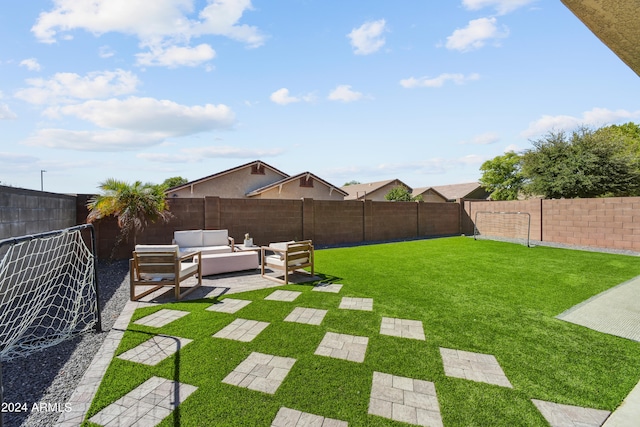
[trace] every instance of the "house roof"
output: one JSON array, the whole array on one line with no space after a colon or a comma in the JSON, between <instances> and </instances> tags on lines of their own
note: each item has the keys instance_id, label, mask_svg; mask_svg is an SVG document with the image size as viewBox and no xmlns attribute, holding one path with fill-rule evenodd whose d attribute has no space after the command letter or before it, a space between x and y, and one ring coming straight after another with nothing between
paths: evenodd
<instances>
[{"instance_id":1,"label":"house roof","mask_svg":"<svg viewBox=\"0 0 640 427\"><path fill-rule=\"evenodd\" d=\"M569 9L608 47L626 64L640 77L640 33L637 15L640 8L640 0L562 0L565 6Z\"/></svg>"},{"instance_id":2,"label":"house roof","mask_svg":"<svg viewBox=\"0 0 640 427\"><path fill-rule=\"evenodd\" d=\"M449 185L435 186L425 188L425 190L430 189L436 192L448 200L456 200L461 198L465 198L473 192L482 187L478 182L472 182L470 183L453 184Z\"/></svg>"},{"instance_id":3,"label":"house roof","mask_svg":"<svg viewBox=\"0 0 640 427\"><path fill-rule=\"evenodd\" d=\"M220 172L177 186L168 189L166 192L171 192L190 187L190 186L204 182L239 170L245 168L258 164L267 168L280 175L284 178L289 177L289 175L277 169L266 163L259 160L257 160Z\"/></svg>"},{"instance_id":4,"label":"house roof","mask_svg":"<svg viewBox=\"0 0 640 427\"><path fill-rule=\"evenodd\" d=\"M378 190L391 183L395 182L406 187L411 191L413 189L401 181L397 179L391 179L387 180L367 183L355 184L347 185L340 188L348 194L345 198L346 200L365 199L366 194L374 192Z\"/></svg>"},{"instance_id":5,"label":"house roof","mask_svg":"<svg viewBox=\"0 0 640 427\"><path fill-rule=\"evenodd\" d=\"M279 181L273 183L258 189L252 191L246 194L247 197L251 197L286 184L300 179L304 177L311 178L315 181L322 183L329 188L338 192L344 196L349 194L336 186L320 178L316 175L310 172L303 172L294 176L288 176Z\"/></svg>"},{"instance_id":6,"label":"house roof","mask_svg":"<svg viewBox=\"0 0 640 427\"><path fill-rule=\"evenodd\" d=\"M421 187L417 188L414 188L412 194L413 198L424 193L429 190L433 191L444 199L447 199L447 197L439 192L433 187Z\"/></svg>"}]
</instances>

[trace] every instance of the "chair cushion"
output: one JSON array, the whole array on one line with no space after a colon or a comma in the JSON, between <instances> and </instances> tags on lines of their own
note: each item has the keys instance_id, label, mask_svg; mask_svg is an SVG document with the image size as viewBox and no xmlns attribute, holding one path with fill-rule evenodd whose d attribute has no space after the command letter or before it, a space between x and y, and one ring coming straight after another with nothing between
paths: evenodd
<instances>
[{"instance_id":1,"label":"chair cushion","mask_svg":"<svg viewBox=\"0 0 640 427\"><path fill-rule=\"evenodd\" d=\"M180 278L184 278L185 276L189 274L197 271L198 267L198 263L190 262L183 262L182 264L181 262Z\"/></svg>"},{"instance_id":2,"label":"chair cushion","mask_svg":"<svg viewBox=\"0 0 640 427\"><path fill-rule=\"evenodd\" d=\"M269 246L270 247L274 249L277 249L281 251L285 251L288 249L288 245L296 242L292 240L293 241L280 242L270 243ZM282 252L276 252L276 255L282 260L284 260L284 253Z\"/></svg>"},{"instance_id":3,"label":"chair cushion","mask_svg":"<svg viewBox=\"0 0 640 427\"><path fill-rule=\"evenodd\" d=\"M176 252L177 255L179 251L179 245L144 245L140 244L135 246L135 251L140 253L145 252Z\"/></svg>"},{"instance_id":4,"label":"chair cushion","mask_svg":"<svg viewBox=\"0 0 640 427\"><path fill-rule=\"evenodd\" d=\"M202 230L202 246L221 246L229 244L228 237L228 230L225 229L221 230Z\"/></svg>"},{"instance_id":5,"label":"chair cushion","mask_svg":"<svg viewBox=\"0 0 640 427\"><path fill-rule=\"evenodd\" d=\"M196 247L203 246L203 230L186 230L182 231L174 231L174 241L178 246L183 247Z\"/></svg>"},{"instance_id":6,"label":"chair cushion","mask_svg":"<svg viewBox=\"0 0 640 427\"><path fill-rule=\"evenodd\" d=\"M272 255L265 257L265 265L274 265L284 267L285 263L283 258L276 254L277 255ZM301 258L289 261L288 266L291 267L299 265L307 264L310 258L306 257L305 258Z\"/></svg>"}]
</instances>

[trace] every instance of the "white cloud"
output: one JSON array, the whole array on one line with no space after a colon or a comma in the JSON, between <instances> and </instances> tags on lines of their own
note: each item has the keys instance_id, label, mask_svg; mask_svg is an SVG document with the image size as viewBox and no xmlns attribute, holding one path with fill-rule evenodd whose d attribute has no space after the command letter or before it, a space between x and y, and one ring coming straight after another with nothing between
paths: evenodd
<instances>
[{"instance_id":1,"label":"white cloud","mask_svg":"<svg viewBox=\"0 0 640 427\"><path fill-rule=\"evenodd\" d=\"M339 85L329 93L328 99L333 101L350 102L356 101L361 99L365 96L362 93L351 90L351 85Z\"/></svg>"},{"instance_id":2,"label":"white cloud","mask_svg":"<svg viewBox=\"0 0 640 427\"><path fill-rule=\"evenodd\" d=\"M10 108L7 104L0 104L0 120L12 120L17 118L17 116Z\"/></svg>"},{"instance_id":3,"label":"white cloud","mask_svg":"<svg viewBox=\"0 0 640 427\"><path fill-rule=\"evenodd\" d=\"M24 154L13 153L7 152L0 152L0 164L10 164L8 163L17 164L15 163L24 164L29 164L37 162L39 159L36 157Z\"/></svg>"},{"instance_id":4,"label":"white cloud","mask_svg":"<svg viewBox=\"0 0 640 427\"><path fill-rule=\"evenodd\" d=\"M270 95L270 99L275 103L281 105L286 105L292 103L299 102L300 98L289 95L289 90L286 88L281 88L274 92Z\"/></svg>"},{"instance_id":5,"label":"white cloud","mask_svg":"<svg viewBox=\"0 0 640 427\"><path fill-rule=\"evenodd\" d=\"M317 99L314 93L309 93L301 95L296 96L292 96L287 88L281 88L270 95L271 101L280 105L286 105L291 103L295 103L303 101L306 102L313 102Z\"/></svg>"},{"instance_id":6,"label":"white cloud","mask_svg":"<svg viewBox=\"0 0 640 427\"><path fill-rule=\"evenodd\" d=\"M123 130L101 131L76 131L61 129L42 129L22 142L28 146L69 149L83 151L122 151L133 150L154 145L161 143L164 139L162 135L154 135L132 132Z\"/></svg>"},{"instance_id":7,"label":"white cloud","mask_svg":"<svg viewBox=\"0 0 640 427\"><path fill-rule=\"evenodd\" d=\"M456 50L464 52L478 49L484 46L486 42L493 40L496 44L499 39L507 37L509 33L505 26L501 32L496 25L497 20L494 16L490 18L481 18L469 21L468 26L462 29L456 29L451 36L447 37L446 47L452 50Z\"/></svg>"},{"instance_id":8,"label":"white cloud","mask_svg":"<svg viewBox=\"0 0 640 427\"><path fill-rule=\"evenodd\" d=\"M140 153L135 157L153 162L164 163L193 163L200 162L209 158L249 158L253 159L257 158L272 157L283 153L283 149L250 149L237 147L223 146L207 146L180 150L179 154L173 153L169 154L165 153Z\"/></svg>"},{"instance_id":9,"label":"white cloud","mask_svg":"<svg viewBox=\"0 0 640 427\"><path fill-rule=\"evenodd\" d=\"M40 71L41 67L38 61L34 58L30 58L28 59L23 60L20 62L20 66L24 66L25 67L30 71Z\"/></svg>"},{"instance_id":10,"label":"white cloud","mask_svg":"<svg viewBox=\"0 0 640 427\"><path fill-rule=\"evenodd\" d=\"M618 110L614 111L602 108L593 108L592 110L584 112L581 117L577 117L566 115L550 116L552 115L544 115L539 119L530 123L528 128L520 134L524 137L529 138L536 136L542 135L550 131L571 131L576 129L581 126L598 127L629 121L640 119L640 110L636 111Z\"/></svg>"},{"instance_id":11,"label":"white cloud","mask_svg":"<svg viewBox=\"0 0 640 427\"><path fill-rule=\"evenodd\" d=\"M207 44L201 44L195 47L189 47L169 46L166 48L152 48L150 52L136 54L138 65L147 66L162 66L170 68L174 68L180 66L188 66L195 67L214 58L216 54L213 48Z\"/></svg>"},{"instance_id":12,"label":"white cloud","mask_svg":"<svg viewBox=\"0 0 640 427\"><path fill-rule=\"evenodd\" d=\"M211 35L224 36L244 43L251 47L257 47L264 43L265 38L256 27L238 24L244 12L252 8L250 0L210 0L204 8L198 11L194 9L193 0L98 0L53 0L54 6L50 11L42 12L31 30L39 41L46 43L54 43L57 38L63 38L73 30L82 29L92 33L97 36L110 32L116 32L136 35L143 46L163 46L188 43L192 37ZM197 19L190 18L197 13Z\"/></svg>"},{"instance_id":13,"label":"white cloud","mask_svg":"<svg viewBox=\"0 0 640 427\"><path fill-rule=\"evenodd\" d=\"M444 73L434 78L430 78L426 76L418 78L411 77L400 81L401 85L406 88L427 87L442 87L446 82L451 81L459 86L469 81L479 80L480 76L479 74L475 73L465 76L464 74L458 73L450 74L452 73Z\"/></svg>"},{"instance_id":14,"label":"white cloud","mask_svg":"<svg viewBox=\"0 0 640 427\"><path fill-rule=\"evenodd\" d=\"M192 106L181 105L171 101L150 98L131 97L125 100L113 99L102 101L98 100L88 101L81 104L53 108L46 112L51 116L58 114L73 116L92 123L102 128L120 129L151 134L159 134L165 137L188 135L218 129L226 129L232 127L235 121L235 115L228 106L222 104L218 105L209 104Z\"/></svg>"},{"instance_id":15,"label":"white cloud","mask_svg":"<svg viewBox=\"0 0 640 427\"><path fill-rule=\"evenodd\" d=\"M375 21L370 21L365 23L359 27L352 30L347 36L351 40L350 43L354 49L354 53L358 55L367 55L378 51L385 43L385 39L382 34L386 31L386 21L383 19Z\"/></svg>"},{"instance_id":16,"label":"white cloud","mask_svg":"<svg viewBox=\"0 0 640 427\"><path fill-rule=\"evenodd\" d=\"M18 90L14 96L32 104L44 104L62 102L68 102L78 99L84 99L103 98L116 95L128 94L134 92L139 82L138 77L130 72L119 69L115 71L90 72L85 77L74 73L58 73L48 80L40 78L25 80L31 87Z\"/></svg>"},{"instance_id":17,"label":"white cloud","mask_svg":"<svg viewBox=\"0 0 640 427\"><path fill-rule=\"evenodd\" d=\"M109 46L105 45L106 46L101 46L99 49L99 57L104 58L104 59L112 57L115 55L115 51Z\"/></svg>"},{"instance_id":18,"label":"white cloud","mask_svg":"<svg viewBox=\"0 0 640 427\"><path fill-rule=\"evenodd\" d=\"M502 15L509 13L515 10L535 2L537 0L463 0L463 4L467 9L472 10L478 10L482 9L486 7L491 7L495 8L498 13Z\"/></svg>"},{"instance_id":19,"label":"white cloud","mask_svg":"<svg viewBox=\"0 0 640 427\"><path fill-rule=\"evenodd\" d=\"M469 141L465 141L461 144L484 145L489 145L497 142L501 139L498 134L494 132L488 132L483 134L477 135Z\"/></svg>"}]
</instances>

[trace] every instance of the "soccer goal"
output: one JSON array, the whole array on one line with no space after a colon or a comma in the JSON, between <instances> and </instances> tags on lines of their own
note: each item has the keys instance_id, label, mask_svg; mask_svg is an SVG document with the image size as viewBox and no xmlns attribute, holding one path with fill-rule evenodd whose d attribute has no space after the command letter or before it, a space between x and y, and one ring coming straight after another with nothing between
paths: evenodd
<instances>
[{"instance_id":1,"label":"soccer goal","mask_svg":"<svg viewBox=\"0 0 640 427\"><path fill-rule=\"evenodd\" d=\"M474 230L474 239L487 239L504 241L523 244L530 248L530 214L527 212L499 212L479 211L475 213Z\"/></svg>"},{"instance_id":2,"label":"soccer goal","mask_svg":"<svg viewBox=\"0 0 640 427\"><path fill-rule=\"evenodd\" d=\"M4 361L24 356L40 349L54 345L90 330L101 330L98 300L94 228L88 224L70 228L0 241L0 341L0 360Z\"/></svg>"}]
</instances>

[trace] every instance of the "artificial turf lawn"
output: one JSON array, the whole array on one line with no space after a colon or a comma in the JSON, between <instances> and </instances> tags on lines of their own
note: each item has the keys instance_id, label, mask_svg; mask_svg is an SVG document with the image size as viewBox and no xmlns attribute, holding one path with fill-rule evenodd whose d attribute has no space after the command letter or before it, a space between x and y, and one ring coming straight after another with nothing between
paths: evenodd
<instances>
[{"instance_id":1,"label":"artificial turf lawn","mask_svg":"<svg viewBox=\"0 0 640 427\"><path fill-rule=\"evenodd\" d=\"M600 333L553 317L592 296L640 274L640 264L637 257L541 247L529 248L514 244L457 237L316 251L316 272L327 280L345 285L339 294L312 292L310 285L287 285L279 289L303 291L294 302L264 301L274 289L254 291L230 296L254 301L233 315L206 311L212 300L173 303L136 310L131 322L164 308L189 311L188 315L161 328L145 327L131 323L116 353L121 354L158 333L194 339L178 353L153 367L113 358L89 412L89 418L154 375L199 387L161 426L269 426L281 406L350 422L350 426L399 426L404 424L367 414L373 371L435 382L444 426L543 426L548 425L530 400L536 399L613 411L640 379L640 343ZM297 359L295 365L274 396L221 383L222 379L253 351ZM495 355L514 388L507 388L445 376L438 347ZM312 354L327 331L370 337L366 357L362 364ZM253 342L245 343L211 337L237 317L271 323ZM424 324L426 342L379 335L382 316L418 320ZM296 306L329 310L320 327L282 321ZM370 312L337 309L342 296L374 298L374 310Z\"/></svg>"}]
</instances>

